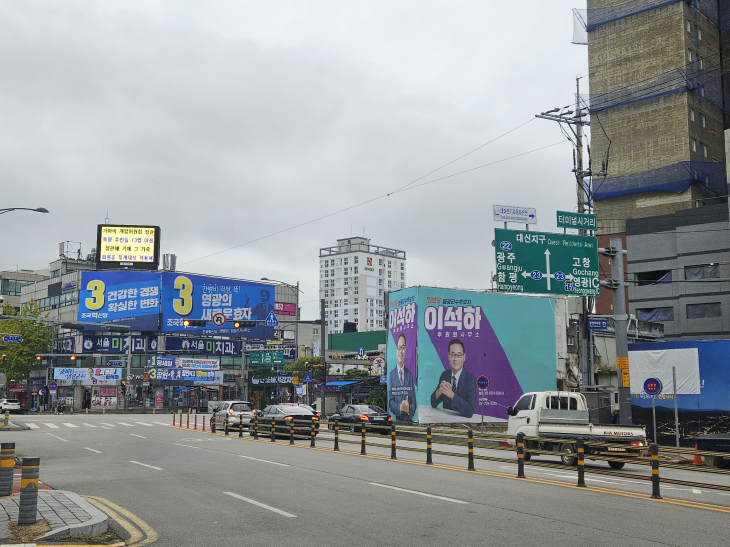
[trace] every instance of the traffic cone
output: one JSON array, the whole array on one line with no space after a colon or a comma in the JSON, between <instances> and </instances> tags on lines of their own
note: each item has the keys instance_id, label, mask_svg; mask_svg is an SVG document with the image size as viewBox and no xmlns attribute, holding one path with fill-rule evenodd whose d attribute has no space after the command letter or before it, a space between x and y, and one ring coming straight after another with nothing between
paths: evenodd
<instances>
[{"instance_id":1,"label":"traffic cone","mask_svg":"<svg viewBox=\"0 0 730 547\"><path fill-rule=\"evenodd\" d=\"M701 456L699 454L695 454L694 457L693 461L693 465L701 466L703 464ZM696 452L698 450L698 446L696 443L695 448Z\"/></svg>"}]
</instances>

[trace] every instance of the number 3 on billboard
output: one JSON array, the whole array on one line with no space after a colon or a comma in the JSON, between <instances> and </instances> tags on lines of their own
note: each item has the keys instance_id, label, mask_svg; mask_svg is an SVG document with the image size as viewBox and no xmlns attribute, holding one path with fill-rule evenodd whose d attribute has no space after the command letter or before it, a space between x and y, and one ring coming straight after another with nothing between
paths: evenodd
<instances>
[{"instance_id":1,"label":"number 3 on billboard","mask_svg":"<svg viewBox=\"0 0 730 547\"><path fill-rule=\"evenodd\" d=\"M173 299L173 309L178 315L187 316L192 312L193 302L192 298L193 288L192 282L186 276L178 276L174 282L174 289L179 292L180 298Z\"/></svg>"},{"instance_id":2,"label":"number 3 on billboard","mask_svg":"<svg viewBox=\"0 0 730 547\"><path fill-rule=\"evenodd\" d=\"M104 295L105 289L105 283L100 280L92 280L87 285L86 290L91 293L91 297L85 299L86 307L90 310L100 310L104 305L105 299Z\"/></svg>"}]
</instances>

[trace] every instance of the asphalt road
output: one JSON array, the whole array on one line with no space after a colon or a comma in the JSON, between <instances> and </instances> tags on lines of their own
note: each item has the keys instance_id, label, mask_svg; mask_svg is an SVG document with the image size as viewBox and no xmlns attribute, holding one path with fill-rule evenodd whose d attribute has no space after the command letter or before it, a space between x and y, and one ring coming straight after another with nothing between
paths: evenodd
<instances>
[{"instance_id":1,"label":"asphalt road","mask_svg":"<svg viewBox=\"0 0 730 547\"><path fill-rule=\"evenodd\" d=\"M527 480L515 479L515 463L476 461L477 472L467 472L465 458L434 456L435 466L425 466L423 453L399 451L397 461L390 461L389 438L373 438L384 443L383 448L368 446L369 457L359 456L359 445L342 443L342 453L333 452L328 432L322 431L317 450L308 449L308 441L291 448L283 438L276 443L244 437L215 435L170 427L170 415L77 415L20 417L16 420L34 426L33 430L2 434L2 441L15 441L17 453L41 457L40 478L52 487L105 498L137 514L157 531L160 546L203 545L238 545L275 546L295 544L324 546L361 545L509 545L514 543L561 547L567 544L620 545L637 542L643 545L727 545L727 524L730 511L730 492L662 487L663 501L650 500L650 484L640 479L622 479L587 473L588 489L575 488L575 471L526 466ZM690 476L694 481L730 484L727 476L666 470L666 476ZM628 465L625 470L648 475L646 468ZM478 450L477 454L511 455L493 450ZM597 467L608 470L602 461Z\"/></svg>"}]
</instances>

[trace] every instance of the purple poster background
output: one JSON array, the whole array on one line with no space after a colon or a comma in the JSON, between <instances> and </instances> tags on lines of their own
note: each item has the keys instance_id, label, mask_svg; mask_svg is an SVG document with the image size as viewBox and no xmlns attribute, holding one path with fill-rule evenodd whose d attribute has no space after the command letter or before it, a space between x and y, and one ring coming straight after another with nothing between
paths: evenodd
<instances>
[{"instance_id":1,"label":"purple poster background","mask_svg":"<svg viewBox=\"0 0 730 547\"><path fill-rule=\"evenodd\" d=\"M397 421L417 421L416 391L417 377L417 358L418 311L414 296L404 298L390 303L389 321L388 356L387 364L388 390L388 409L392 417ZM401 335L405 336L406 346L404 361L405 376L402 385L398 376L397 367L397 347ZM402 411L400 405L405 398L408 402L408 412Z\"/></svg>"},{"instance_id":2,"label":"purple poster background","mask_svg":"<svg viewBox=\"0 0 730 547\"><path fill-rule=\"evenodd\" d=\"M433 307L429 306L426 310L428 319L423 320L431 342L440 360L444 370L450 370L448 351L449 344L456 339L463 343L466 355L463 368L475 377L486 376L490 383L481 400L485 405L480 405L480 389L475 393L474 417L482 415L482 408L485 416L507 419L506 408L511 405L521 396L523 392L506 355L498 339L480 306L445 306ZM431 385L422 384L422 389L431 393L438 387L438 378L434 378ZM480 318L474 317L477 309Z\"/></svg>"}]
</instances>

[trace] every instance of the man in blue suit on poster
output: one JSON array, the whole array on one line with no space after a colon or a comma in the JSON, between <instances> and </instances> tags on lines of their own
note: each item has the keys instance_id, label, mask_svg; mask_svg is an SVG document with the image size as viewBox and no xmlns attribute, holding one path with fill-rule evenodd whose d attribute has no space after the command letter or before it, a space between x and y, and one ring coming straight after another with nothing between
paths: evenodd
<instances>
[{"instance_id":1,"label":"man in blue suit on poster","mask_svg":"<svg viewBox=\"0 0 730 547\"><path fill-rule=\"evenodd\" d=\"M397 366L389 372L390 379L389 409L398 421L412 421L416 410L415 393L415 384L412 372L404 366L406 351L406 339L405 334L401 333L398 338L396 352L397 362Z\"/></svg>"},{"instance_id":2,"label":"man in blue suit on poster","mask_svg":"<svg viewBox=\"0 0 730 547\"><path fill-rule=\"evenodd\" d=\"M476 392L477 388L476 379L471 373L464 368L464 364L466 356L464 345L462 341L455 339L450 342L448 349L448 356L451 369L443 372L440 377L438 386L431 397L431 405L434 409L442 402L444 409L450 409L455 411L466 418L472 418L476 401Z\"/></svg>"}]
</instances>

